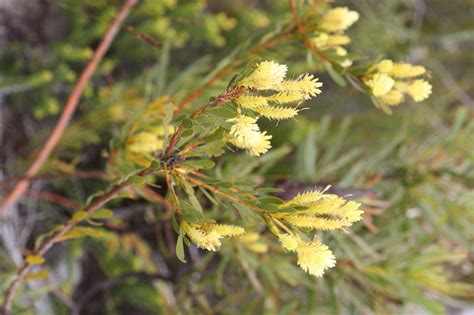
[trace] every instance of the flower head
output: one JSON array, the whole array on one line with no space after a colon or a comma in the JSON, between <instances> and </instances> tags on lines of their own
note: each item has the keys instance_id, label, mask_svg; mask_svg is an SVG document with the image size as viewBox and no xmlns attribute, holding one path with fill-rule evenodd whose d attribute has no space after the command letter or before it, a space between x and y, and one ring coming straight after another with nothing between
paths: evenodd
<instances>
[{"instance_id":1,"label":"flower head","mask_svg":"<svg viewBox=\"0 0 474 315\"><path fill-rule=\"evenodd\" d=\"M387 59L380 61L376 66L377 70L382 73L390 73L390 72L393 68L393 61L388 59Z\"/></svg>"},{"instance_id":2,"label":"flower head","mask_svg":"<svg viewBox=\"0 0 474 315\"><path fill-rule=\"evenodd\" d=\"M412 82L407 88L407 93L411 96L412 96L415 101L418 102L422 101L428 98L432 91L432 86L427 81L420 79Z\"/></svg>"},{"instance_id":3,"label":"flower head","mask_svg":"<svg viewBox=\"0 0 474 315\"><path fill-rule=\"evenodd\" d=\"M317 277L321 277L324 273L326 269L334 267L336 263L335 257L330 249L325 245L321 243L317 238L312 241L307 243L302 241L298 243L296 250L298 260L297 263L302 269L312 275Z\"/></svg>"},{"instance_id":4,"label":"flower head","mask_svg":"<svg viewBox=\"0 0 474 315\"><path fill-rule=\"evenodd\" d=\"M321 28L329 32L338 32L343 31L347 29L359 19L359 12L349 10L347 7L337 7L327 11L323 16L321 22Z\"/></svg>"},{"instance_id":5,"label":"flower head","mask_svg":"<svg viewBox=\"0 0 474 315\"><path fill-rule=\"evenodd\" d=\"M407 63L394 63L392 68L389 73L392 77L399 78L410 78L422 75L426 72L425 68L421 66L412 65Z\"/></svg>"},{"instance_id":6,"label":"flower head","mask_svg":"<svg viewBox=\"0 0 474 315\"><path fill-rule=\"evenodd\" d=\"M398 105L404 101L404 96L402 92L395 90L393 90L380 97L379 99L386 104L391 106L395 106Z\"/></svg>"},{"instance_id":7,"label":"flower head","mask_svg":"<svg viewBox=\"0 0 474 315\"><path fill-rule=\"evenodd\" d=\"M242 227L229 225L222 225L209 222L191 223L184 220L181 223L181 227L183 231L191 240L197 247L205 249L211 251L215 251L219 249L221 245L221 241L220 240L224 237L229 237L241 235L245 233L245 231Z\"/></svg>"},{"instance_id":8,"label":"flower head","mask_svg":"<svg viewBox=\"0 0 474 315\"><path fill-rule=\"evenodd\" d=\"M298 238L295 237L295 236L285 233L283 233L278 235L279 240L283 248L289 251L293 251L297 248L298 244Z\"/></svg>"},{"instance_id":9,"label":"flower head","mask_svg":"<svg viewBox=\"0 0 474 315\"><path fill-rule=\"evenodd\" d=\"M232 143L239 148L246 149L249 154L253 156L258 156L268 151L271 146L270 142L271 136L266 134L266 132L261 132L258 125L256 123L257 119L252 117L244 116L239 116L239 117L232 119L227 120L230 122L235 122L232 126L229 133Z\"/></svg>"},{"instance_id":10,"label":"flower head","mask_svg":"<svg viewBox=\"0 0 474 315\"><path fill-rule=\"evenodd\" d=\"M275 90L281 92L282 94L286 93L298 95L300 96L300 100L306 100L317 95L321 93L320 87L322 86L322 82L318 82L318 78L316 78L310 74L303 74L295 80L287 80L282 82L282 83L275 87ZM278 102L278 100L275 101Z\"/></svg>"},{"instance_id":11,"label":"flower head","mask_svg":"<svg viewBox=\"0 0 474 315\"><path fill-rule=\"evenodd\" d=\"M376 73L372 78L367 81L367 86L371 87L373 95L377 97L380 96L387 94L392 88L395 82L391 77L386 74L384 74Z\"/></svg>"},{"instance_id":12,"label":"flower head","mask_svg":"<svg viewBox=\"0 0 474 315\"><path fill-rule=\"evenodd\" d=\"M255 70L248 76L241 80L237 85L240 86L251 88L259 90L264 90L271 89L281 83L286 75L287 69L287 65L281 65L273 61L261 61L257 66Z\"/></svg>"},{"instance_id":13,"label":"flower head","mask_svg":"<svg viewBox=\"0 0 474 315\"><path fill-rule=\"evenodd\" d=\"M313 191L300 194L284 204L280 205L281 208L298 205L299 206L305 206L306 208L295 212L285 213L278 213L274 215L278 218L284 220L290 224L299 227L312 229L325 230L343 229L350 226L355 222L361 220L362 210L360 210L360 204L354 201L347 201L339 196L318 191Z\"/></svg>"},{"instance_id":14,"label":"flower head","mask_svg":"<svg viewBox=\"0 0 474 315\"><path fill-rule=\"evenodd\" d=\"M135 153L140 153L144 154L153 152L158 150L162 148L163 144L163 140L161 139L155 134L151 132L143 131L145 132L140 132L134 135L129 139L127 147L128 150Z\"/></svg>"}]
</instances>

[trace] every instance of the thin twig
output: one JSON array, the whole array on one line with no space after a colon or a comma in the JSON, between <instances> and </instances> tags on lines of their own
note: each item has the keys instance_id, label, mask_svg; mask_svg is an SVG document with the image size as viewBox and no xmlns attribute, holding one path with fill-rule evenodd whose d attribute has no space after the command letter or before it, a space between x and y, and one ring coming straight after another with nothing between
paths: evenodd
<instances>
[{"instance_id":1,"label":"thin twig","mask_svg":"<svg viewBox=\"0 0 474 315\"><path fill-rule=\"evenodd\" d=\"M233 89L225 91L219 95L206 105L202 107L189 116L190 119L193 120L206 112L210 108L230 101L242 95L246 90L246 89L242 87L238 87ZM180 126L176 131L171 138L169 143L165 151L164 158L166 159L172 155L177 143L179 140L184 130L183 127Z\"/></svg>"},{"instance_id":2,"label":"thin twig","mask_svg":"<svg viewBox=\"0 0 474 315\"><path fill-rule=\"evenodd\" d=\"M178 104L175 110L175 113L182 111L186 105L188 105L219 80L229 74L234 69L243 63L243 59L241 60L236 60L220 71L207 81L203 86L199 87L190 94L182 101ZM296 29L292 28L291 29L283 33L277 37L268 40L252 48L248 51L250 55L256 54L267 49L272 47L280 43L294 35Z\"/></svg>"},{"instance_id":3,"label":"thin twig","mask_svg":"<svg viewBox=\"0 0 474 315\"><path fill-rule=\"evenodd\" d=\"M61 206L75 210L79 208L80 206L79 202L70 199L60 195L53 193L45 191L39 191L31 190L27 192L27 195L37 199L44 200L61 205Z\"/></svg>"},{"instance_id":4,"label":"thin twig","mask_svg":"<svg viewBox=\"0 0 474 315\"><path fill-rule=\"evenodd\" d=\"M131 9L137 4L139 0L127 0L122 8L117 15L105 34L101 42L95 52L73 89L68 99L61 115L57 123L49 137L34 161L26 173L26 177L33 177L38 173L60 140L73 115L86 86L96 69L118 32L123 22L128 15ZM15 187L0 204L0 215L6 215L10 205L16 202L22 196L29 186L30 181L26 179L20 181Z\"/></svg>"},{"instance_id":5,"label":"thin twig","mask_svg":"<svg viewBox=\"0 0 474 315\"><path fill-rule=\"evenodd\" d=\"M193 177L178 173L178 175L195 184L210 191L215 194L220 196L233 202L241 204L248 208L255 210L257 213L261 214L263 213L262 209L258 208L251 204L242 200L239 198L229 194L221 190L217 187L206 183L200 180Z\"/></svg>"},{"instance_id":6,"label":"thin twig","mask_svg":"<svg viewBox=\"0 0 474 315\"><path fill-rule=\"evenodd\" d=\"M302 37L304 42L305 46L318 56L320 58L325 61L327 61L333 63L331 59L320 51L319 50L310 40L305 33L305 30L302 22L298 13L296 5L295 0L289 0L289 2L298 30Z\"/></svg>"},{"instance_id":7,"label":"thin twig","mask_svg":"<svg viewBox=\"0 0 474 315\"><path fill-rule=\"evenodd\" d=\"M0 187L5 186L12 185L22 180L27 180L31 182L41 180L56 180L76 178L81 179L111 179L114 177L107 174L103 171L99 170L91 170L89 171L79 171L72 173L57 174L51 173L43 173L43 174L31 177L25 176L15 176L17 175L10 176L4 179L0 180Z\"/></svg>"}]
</instances>

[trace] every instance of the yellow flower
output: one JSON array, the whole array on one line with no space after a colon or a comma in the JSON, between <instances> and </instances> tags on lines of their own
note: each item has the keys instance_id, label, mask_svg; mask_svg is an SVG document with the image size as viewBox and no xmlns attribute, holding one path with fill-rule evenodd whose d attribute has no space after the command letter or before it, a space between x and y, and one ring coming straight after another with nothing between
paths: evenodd
<instances>
[{"instance_id":1,"label":"yellow flower","mask_svg":"<svg viewBox=\"0 0 474 315\"><path fill-rule=\"evenodd\" d=\"M421 80L416 80L407 86L407 93L411 95L413 99L417 102L421 102L429 97L432 91L432 86L427 81L423 80L419 79Z\"/></svg>"},{"instance_id":2,"label":"yellow flower","mask_svg":"<svg viewBox=\"0 0 474 315\"><path fill-rule=\"evenodd\" d=\"M394 65L392 60L386 59L385 60L381 60L376 66L377 70L382 73L390 73L390 71L392 71Z\"/></svg>"},{"instance_id":3,"label":"yellow flower","mask_svg":"<svg viewBox=\"0 0 474 315\"><path fill-rule=\"evenodd\" d=\"M247 150L248 153L253 156L258 156L268 151L271 146L270 142L271 136L266 134L266 132L261 132L258 125L256 123L257 119L252 117L244 116L239 116L239 117L232 119L227 120L231 122L235 121L236 123L232 125L231 129L229 133L232 138L232 143L236 146L243 149Z\"/></svg>"},{"instance_id":4,"label":"yellow flower","mask_svg":"<svg viewBox=\"0 0 474 315\"><path fill-rule=\"evenodd\" d=\"M298 245L298 238L295 237L295 236L285 233L278 235L279 240L283 248L289 251L295 251Z\"/></svg>"},{"instance_id":5,"label":"yellow flower","mask_svg":"<svg viewBox=\"0 0 474 315\"><path fill-rule=\"evenodd\" d=\"M285 203L283 207L289 205L296 204L301 205L305 205L316 202L317 201L323 198L324 194L324 191L306 191L308 192L301 193L296 196L292 199ZM329 186L325 189L325 190L329 188Z\"/></svg>"},{"instance_id":6,"label":"yellow flower","mask_svg":"<svg viewBox=\"0 0 474 315\"><path fill-rule=\"evenodd\" d=\"M268 245L262 242L255 242L246 245L250 250L256 253L266 253L268 250Z\"/></svg>"},{"instance_id":7,"label":"yellow flower","mask_svg":"<svg viewBox=\"0 0 474 315\"><path fill-rule=\"evenodd\" d=\"M235 99L235 103L240 106L245 108L254 109L259 107L266 106L268 105L268 101L266 97L262 96L248 95L244 95Z\"/></svg>"},{"instance_id":8,"label":"yellow flower","mask_svg":"<svg viewBox=\"0 0 474 315\"><path fill-rule=\"evenodd\" d=\"M298 102L302 101L302 95L298 92L279 92L267 97L267 101L274 102L280 104L285 104Z\"/></svg>"},{"instance_id":9,"label":"yellow flower","mask_svg":"<svg viewBox=\"0 0 474 315\"><path fill-rule=\"evenodd\" d=\"M298 243L296 250L298 260L297 263L302 269L308 273L317 277L321 277L324 273L326 269L334 267L336 263L335 257L329 248L325 245L321 243L317 238L312 241L307 243L302 241Z\"/></svg>"},{"instance_id":10,"label":"yellow flower","mask_svg":"<svg viewBox=\"0 0 474 315\"><path fill-rule=\"evenodd\" d=\"M249 154L249 155L254 156L260 156L260 155L265 153L271 148L271 144L269 140L273 137L270 135L266 135L266 132L264 132L259 134L258 142L254 146L250 147L245 147L245 148Z\"/></svg>"},{"instance_id":11,"label":"yellow flower","mask_svg":"<svg viewBox=\"0 0 474 315\"><path fill-rule=\"evenodd\" d=\"M268 106L264 107L258 107L253 110L257 112L267 118L272 119L279 120L292 118L297 115L298 111L297 109L291 107L271 106Z\"/></svg>"},{"instance_id":12,"label":"yellow flower","mask_svg":"<svg viewBox=\"0 0 474 315\"><path fill-rule=\"evenodd\" d=\"M245 233L245 231L242 227L224 224L214 224L213 227L213 231L214 231L222 236L232 237L233 236L237 236L241 235Z\"/></svg>"},{"instance_id":13,"label":"yellow flower","mask_svg":"<svg viewBox=\"0 0 474 315\"><path fill-rule=\"evenodd\" d=\"M372 90L373 95L377 97L387 94L392 88L395 82L391 77L386 74L384 74L376 73L372 78L367 81L367 84Z\"/></svg>"},{"instance_id":14,"label":"yellow flower","mask_svg":"<svg viewBox=\"0 0 474 315\"><path fill-rule=\"evenodd\" d=\"M348 36L344 35L330 35L328 37L326 45L329 46L338 46L350 44L351 40Z\"/></svg>"},{"instance_id":15,"label":"yellow flower","mask_svg":"<svg viewBox=\"0 0 474 315\"><path fill-rule=\"evenodd\" d=\"M281 65L275 62L271 61L264 61L259 63L254 71L248 76L242 79L237 85L240 86L251 88L259 90L264 90L271 89L278 85L283 81L287 71L287 65Z\"/></svg>"},{"instance_id":16,"label":"yellow flower","mask_svg":"<svg viewBox=\"0 0 474 315\"><path fill-rule=\"evenodd\" d=\"M155 134L151 132L139 132L130 138L127 144L127 149L132 152L137 153L146 154L154 152L161 149L163 145L163 140L161 139Z\"/></svg>"},{"instance_id":17,"label":"yellow flower","mask_svg":"<svg viewBox=\"0 0 474 315\"><path fill-rule=\"evenodd\" d=\"M343 31L347 29L359 19L359 13L355 11L351 11L346 7L337 7L327 11L322 18L321 23L321 27L325 30L331 32L338 32Z\"/></svg>"},{"instance_id":18,"label":"yellow flower","mask_svg":"<svg viewBox=\"0 0 474 315\"><path fill-rule=\"evenodd\" d=\"M259 233L255 232L247 232L239 237L240 242L249 243L257 241L260 237Z\"/></svg>"},{"instance_id":19,"label":"yellow flower","mask_svg":"<svg viewBox=\"0 0 474 315\"><path fill-rule=\"evenodd\" d=\"M392 106L394 106L398 105L404 101L404 95L399 91L393 90L378 98L385 104Z\"/></svg>"},{"instance_id":20,"label":"yellow flower","mask_svg":"<svg viewBox=\"0 0 474 315\"><path fill-rule=\"evenodd\" d=\"M406 63L395 63L392 68L388 74L396 78L409 78L418 76L423 74L427 71L425 68L421 66L417 66Z\"/></svg>"},{"instance_id":21,"label":"yellow flower","mask_svg":"<svg viewBox=\"0 0 474 315\"><path fill-rule=\"evenodd\" d=\"M341 219L331 219L320 217L308 215L296 215L290 214L292 215L285 215L283 218L289 223L293 225L298 227L310 229L324 230L328 230L343 229L353 224L347 220Z\"/></svg>"},{"instance_id":22,"label":"yellow flower","mask_svg":"<svg viewBox=\"0 0 474 315\"><path fill-rule=\"evenodd\" d=\"M295 80L287 80L282 82L282 83L275 87L275 90L284 93L288 93L292 94L292 93L301 95L301 100L305 100L317 95L321 93L320 87L322 86L322 83L317 80L319 79L310 74L303 74Z\"/></svg>"},{"instance_id":23,"label":"yellow flower","mask_svg":"<svg viewBox=\"0 0 474 315\"><path fill-rule=\"evenodd\" d=\"M184 232L197 247L205 249L211 251L215 251L219 249L221 245L220 236L218 233L211 231L205 231L202 224L193 224L186 221L182 221L181 226Z\"/></svg>"},{"instance_id":24,"label":"yellow flower","mask_svg":"<svg viewBox=\"0 0 474 315\"><path fill-rule=\"evenodd\" d=\"M280 205L281 208L294 205L306 206L308 209L303 209L293 213L276 213L275 217L282 219L295 226L300 227L313 229L328 230L339 229L349 227L355 222L361 220L362 210L360 210L360 204L354 201L348 201L334 194L327 194L317 191L300 194L284 204Z\"/></svg>"},{"instance_id":25,"label":"yellow flower","mask_svg":"<svg viewBox=\"0 0 474 315\"><path fill-rule=\"evenodd\" d=\"M335 51L336 55L341 56L346 56L348 53L346 49L342 47L338 47L340 46L336 47L335 46Z\"/></svg>"},{"instance_id":26,"label":"yellow flower","mask_svg":"<svg viewBox=\"0 0 474 315\"><path fill-rule=\"evenodd\" d=\"M312 39L313 42L319 49L324 50L329 48L350 44L351 40L348 36L344 35L337 35L339 34L330 35L327 33L322 32Z\"/></svg>"},{"instance_id":27,"label":"yellow flower","mask_svg":"<svg viewBox=\"0 0 474 315\"><path fill-rule=\"evenodd\" d=\"M209 222L194 223L190 223L184 220L181 223L181 228L183 231L197 247L205 249L211 251L215 251L219 249L221 245L220 239L224 237L229 237L241 235L245 233L245 231L242 227L229 225L222 225Z\"/></svg>"}]
</instances>

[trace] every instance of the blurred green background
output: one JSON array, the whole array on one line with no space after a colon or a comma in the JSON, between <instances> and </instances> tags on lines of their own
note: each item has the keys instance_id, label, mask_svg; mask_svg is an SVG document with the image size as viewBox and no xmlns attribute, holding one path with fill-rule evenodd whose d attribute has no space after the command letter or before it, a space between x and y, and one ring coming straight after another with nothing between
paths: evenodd
<instances>
[{"instance_id":1,"label":"blurred green background","mask_svg":"<svg viewBox=\"0 0 474 315\"><path fill-rule=\"evenodd\" d=\"M364 203L365 218L346 233L331 233L325 240L334 251L339 263L321 279L310 278L295 265L292 256L281 252L271 238L264 235L247 245L231 242L216 255L190 248L188 264L179 263L174 254L175 235L163 207L149 196L110 204L116 215L102 227L105 238L75 240L54 249L48 256L49 277L28 282L19 295L14 314L434 314L474 314L474 288L474 189L474 6L471 0L354 0L333 2L360 12L361 18L348 32L353 41L349 49L367 63L381 57L424 65L430 72L433 94L423 103L403 103L389 116L373 106L370 99L349 85L341 87L311 61L302 43L294 39L260 54L249 61L268 58L289 65L290 73L313 72L324 82L323 91L295 121L267 125L274 149L258 159L231 153L219 159L213 177L252 178L263 184L298 191L330 184L343 195L352 194ZM130 15L85 92L71 125L43 171L48 175L36 181L11 216L0 221L0 292L5 289L27 247L31 249L36 237L66 220L76 206L97 190L106 187L106 182L92 173L115 170L106 153L124 138L125 127L161 96L168 96L172 102L179 103L215 68L255 40L278 30L292 19L287 1L142 0ZM83 69L122 2L85 0L3 0L0 4L0 174L2 195L12 187L12 176L21 176L50 132L75 81ZM227 87L230 74L207 91L192 104L198 106Z\"/></svg>"}]
</instances>

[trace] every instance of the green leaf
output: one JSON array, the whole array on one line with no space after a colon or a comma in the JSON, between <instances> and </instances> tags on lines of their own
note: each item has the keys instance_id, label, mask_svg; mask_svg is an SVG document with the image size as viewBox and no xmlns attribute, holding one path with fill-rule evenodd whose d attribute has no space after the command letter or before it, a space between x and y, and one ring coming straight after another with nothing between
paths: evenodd
<instances>
[{"instance_id":1,"label":"green leaf","mask_svg":"<svg viewBox=\"0 0 474 315\"><path fill-rule=\"evenodd\" d=\"M142 185L146 184L146 179L142 177L137 175L133 175L127 179L127 182L134 185Z\"/></svg>"},{"instance_id":2,"label":"green leaf","mask_svg":"<svg viewBox=\"0 0 474 315\"><path fill-rule=\"evenodd\" d=\"M109 209L107 209L103 208L105 209L100 209L95 211L91 213L90 217L94 219L104 219L109 218L113 216L113 212Z\"/></svg>"},{"instance_id":3,"label":"green leaf","mask_svg":"<svg viewBox=\"0 0 474 315\"><path fill-rule=\"evenodd\" d=\"M83 211L78 211L74 213L72 219L75 221L79 222L87 218L90 215L87 212Z\"/></svg>"},{"instance_id":4,"label":"green leaf","mask_svg":"<svg viewBox=\"0 0 474 315\"><path fill-rule=\"evenodd\" d=\"M37 280L44 279L48 277L49 277L50 273L46 270L42 270L37 272L27 274L25 277L26 280Z\"/></svg>"},{"instance_id":5,"label":"green leaf","mask_svg":"<svg viewBox=\"0 0 474 315\"><path fill-rule=\"evenodd\" d=\"M195 170L204 169L210 169L214 167L216 163L210 160L189 160L182 163L181 164L181 165L186 166L190 168Z\"/></svg>"},{"instance_id":6,"label":"green leaf","mask_svg":"<svg viewBox=\"0 0 474 315\"><path fill-rule=\"evenodd\" d=\"M177 239L176 246L176 255L179 261L183 262L181 263L186 263L184 249L183 238L183 236L184 235L180 234Z\"/></svg>"},{"instance_id":7,"label":"green leaf","mask_svg":"<svg viewBox=\"0 0 474 315\"><path fill-rule=\"evenodd\" d=\"M326 69L331 77L338 85L342 86L346 86L346 82L343 76L335 70L331 63L327 62L324 62L324 65Z\"/></svg>"},{"instance_id":8,"label":"green leaf","mask_svg":"<svg viewBox=\"0 0 474 315\"><path fill-rule=\"evenodd\" d=\"M186 118L181 121L181 126L186 129L190 129L193 128L194 124L192 120L188 118Z\"/></svg>"},{"instance_id":9,"label":"green leaf","mask_svg":"<svg viewBox=\"0 0 474 315\"><path fill-rule=\"evenodd\" d=\"M272 204L279 205L284 203L285 202L281 199L276 197L270 196L266 196L256 199L259 200L257 201L263 204Z\"/></svg>"},{"instance_id":10,"label":"green leaf","mask_svg":"<svg viewBox=\"0 0 474 315\"><path fill-rule=\"evenodd\" d=\"M104 234L102 231L89 227L74 227L74 228L64 234L59 240L60 241L64 241L66 240L73 239L81 237L88 236L95 238L100 238L104 236Z\"/></svg>"}]
</instances>

